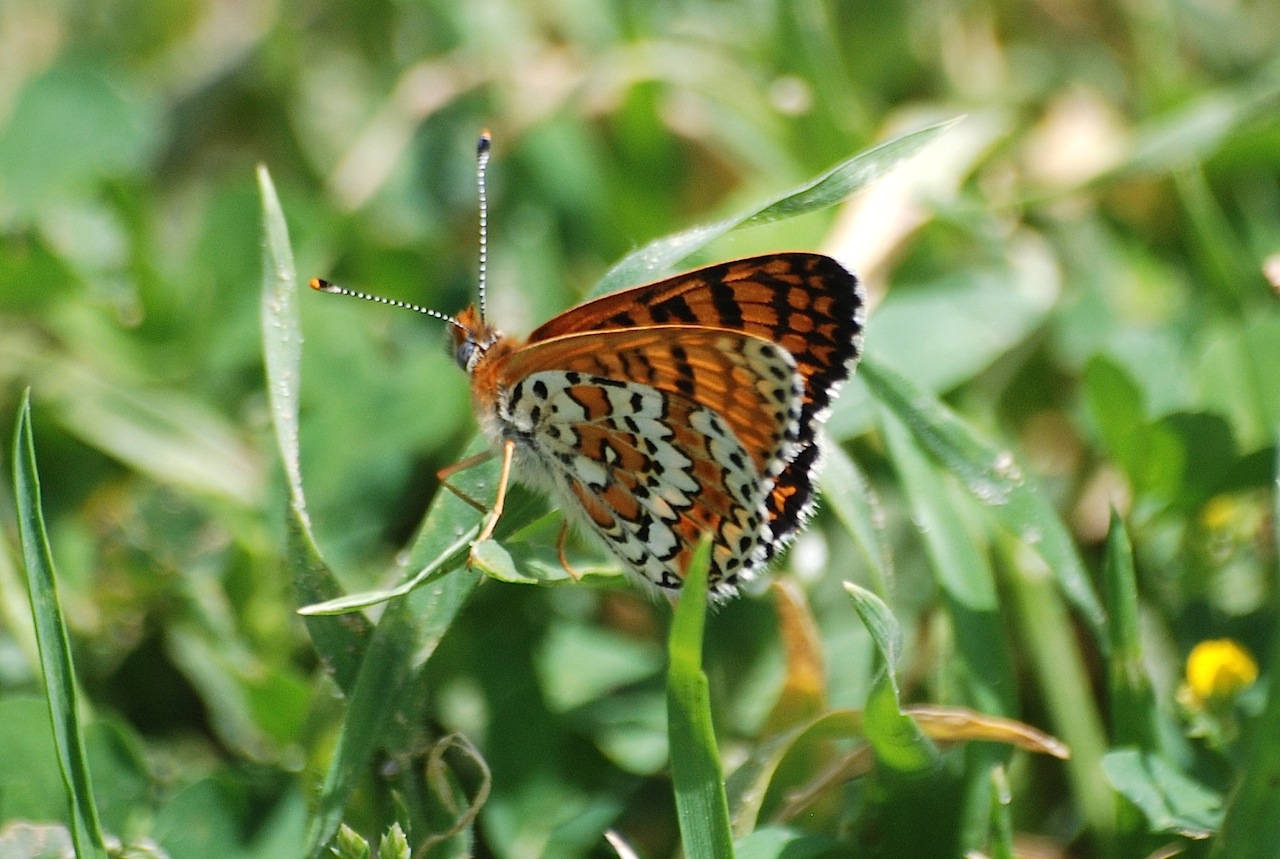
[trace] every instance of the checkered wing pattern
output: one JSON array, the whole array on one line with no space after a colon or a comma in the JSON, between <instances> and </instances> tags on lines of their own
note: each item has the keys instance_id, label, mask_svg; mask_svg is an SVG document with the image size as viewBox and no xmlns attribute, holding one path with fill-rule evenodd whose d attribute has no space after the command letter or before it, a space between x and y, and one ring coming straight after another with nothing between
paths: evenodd
<instances>
[{"instance_id":1,"label":"checkered wing pattern","mask_svg":"<svg viewBox=\"0 0 1280 859\"><path fill-rule=\"evenodd\" d=\"M583 521L639 576L663 590L678 591L693 548L703 533L712 534L712 594L720 597L733 593L739 579L752 577L767 561L774 541L768 504L775 483L797 446L804 385L791 356L774 343L739 331L651 327L561 336L517 349L496 368L494 409L501 425L518 437L519 471L578 503Z\"/></svg>"},{"instance_id":2,"label":"checkered wing pattern","mask_svg":"<svg viewBox=\"0 0 1280 859\"><path fill-rule=\"evenodd\" d=\"M530 335L530 345L575 333L653 326L720 329L744 332L779 345L792 357L804 385L798 437L780 474L774 479L766 504L773 537L766 550L766 560L787 544L806 520L814 505L814 484L820 456L816 435L841 385L846 381L861 353L866 313L865 295L856 276L830 257L806 253L783 253L722 263L588 302L555 317ZM715 409L718 402L709 399L702 404Z\"/></svg>"}]
</instances>

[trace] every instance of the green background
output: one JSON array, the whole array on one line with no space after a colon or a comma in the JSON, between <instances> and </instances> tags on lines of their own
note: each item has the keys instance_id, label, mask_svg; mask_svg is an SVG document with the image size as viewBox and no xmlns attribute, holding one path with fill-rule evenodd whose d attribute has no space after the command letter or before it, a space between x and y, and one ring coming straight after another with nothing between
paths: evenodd
<instances>
[{"instance_id":1,"label":"green background","mask_svg":"<svg viewBox=\"0 0 1280 859\"><path fill-rule=\"evenodd\" d=\"M739 849L740 855L949 855L1037 839L1090 855L1142 855L1186 832L1187 799L1163 823L1119 800L1098 762L1108 749L1143 747L1218 799L1248 773L1250 730L1267 737L1261 687L1215 712L1188 712L1176 701L1184 656L1199 639L1234 636L1269 669L1276 617L1275 442L1280 419L1280 10L1274 3L686 2L21 2L0 4L0 414L12 415L29 385L47 523L87 721L89 756L104 828L127 841L150 837L173 856L288 856L298 851L347 711L295 609L304 602L290 585L286 491L265 384L261 318L263 216L254 166L266 165L281 197L300 283L313 276L454 313L475 297L475 138L491 128L489 314L518 335L579 301L618 258L657 237L758 206L872 144L948 119L965 117L893 174L836 208L730 234L698 252L689 265L790 248L832 252L861 271L873 299L866 353L879 373L847 388L828 425L844 456L830 462L823 510L775 574L790 583L822 678L818 692L796 693L799 636L775 595L752 595L717 608L708 620L705 662L720 753L730 776L789 724L868 701L874 651L841 581L877 590L903 629L898 681L905 701L954 704L1016 718L1067 739L1075 764L963 745L923 777L880 773L831 786L816 805ZM469 597L422 672L415 746L388 749L355 776L344 820L375 840L412 800L396 780L440 735L461 730L487 764L493 788L461 850L502 857L615 855L601 834L612 826L643 856L672 856L679 839L667 761L663 651L670 610L604 574L580 585L525 586L485 579ZM446 353L438 321L303 291L299 462L319 550L349 592L388 587L438 488L436 471L464 457L474 431L466 379ZM51 823L66 817L8 491L0 506L0 821ZM1105 550L1112 505L1127 522L1138 598L1130 631L1107 638L1078 595L1042 584L1065 573L1047 546L1059 532L1114 620L1117 549ZM947 456L927 441L926 406L885 395L899 375L916 395L936 394L982 445ZM818 780L836 752L830 746L779 771L756 827L782 806L784 788ZM993 761L1008 765L1007 840L984 787ZM559 520L550 516L511 548L518 561L553 545ZM1121 657L1148 688L1131 701L1117 696ZM570 548L584 569L610 569L608 557L587 540ZM453 757L455 787L474 796L480 767ZM1038 501L1004 493L1025 476Z\"/></svg>"}]
</instances>

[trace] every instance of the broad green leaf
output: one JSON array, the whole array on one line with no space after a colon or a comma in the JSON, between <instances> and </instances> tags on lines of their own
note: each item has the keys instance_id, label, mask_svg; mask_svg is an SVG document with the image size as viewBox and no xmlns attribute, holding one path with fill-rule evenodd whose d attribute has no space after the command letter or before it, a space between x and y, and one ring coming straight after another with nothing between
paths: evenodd
<instances>
[{"instance_id":1,"label":"broad green leaf","mask_svg":"<svg viewBox=\"0 0 1280 859\"><path fill-rule=\"evenodd\" d=\"M96 189L104 179L143 171L160 143L160 119L155 104L106 64L89 61L90 51L70 51L38 75L31 77L10 105L0 137L0 194L23 215L33 216L52 204Z\"/></svg>"},{"instance_id":2,"label":"broad green leaf","mask_svg":"<svg viewBox=\"0 0 1280 859\"><path fill-rule=\"evenodd\" d=\"M584 721L600 751L624 772L645 776L653 776L668 770L670 757L666 699L660 687L656 689L646 684L642 688L632 691L616 691L572 715L575 719Z\"/></svg>"},{"instance_id":3,"label":"broad green leaf","mask_svg":"<svg viewBox=\"0 0 1280 859\"><path fill-rule=\"evenodd\" d=\"M13 474L16 509L29 595L58 762L63 778L70 815L72 839L79 857L105 857L105 846L89 771L83 730L80 720L77 690L68 634L58 597L57 578L43 515L30 412L30 394L27 390L20 405L13 449Z\"/></svg>"},{"instance_id":4,"label":"broad green leaf","mask_svg":"<svg viewBox=\"0 0 1280 859\"><path fill-rule=\"evenodd\" d=\"M887 173L899 164L916 154L959 120L954 119L903 135L852 156L821 175L783 194L767 204L714 223L697 227L659 239L629 254L612 267L590 293L598 296L641 283L658 279L668 274L676 264L725 234L742 226L776 221L833 206Z\"/></svg>"},{"instance_id":5,"label":"broad green leaf","mask_svg":"<svg viewBox=\"0 0 1280 859\"><path fill-rule=\"evenodd\" d=\"M1193 368L1204 409L1228 417L1238 444L1245 450L1260 448L1274 442L1272 434L1280 418L1280 400L1273 393L1280 389L1280 317L1273 313L1251 313L1243 319L1231 316L1207 321L1202 331L1204 345Z\"/></svg>"},{"instance_id":6,"label":"broad green leaf","mask_svg":"<svg viewBox=\"0 0 1280 859\"><path fill-rule=\"evenodd\" d=\"M1111 456L1123 467L1139 492L1158 493L1163 500L1171 497L1184 470L1185 454L1173 433L1149 421L1145 412L1145 399L1140 389L1120 367L1106 358L1097 356L1088 363L1083 376L1090 410L1102 433Z\"/></svg>"},{"instance_id":7,"label":"broad green leaf","mask_svg":"<svg viewBox=\"0 0 1280 859\"><path fill-rule=\"evenodd\" d=\"M568 712L598 701L607 701L611 695L629 686L657 675L662 670L662 655L660 649L650 643L622 633L583 624L562 624L549 629L534 655L534 662L548 706L555 712Z\"/></svg>"},{"instance_id":8,"label":"broad green leaf","mask_svg":"<svg viewBox=\"0 0 1280 859\"><path fill-rule=\"evenodd\" d=\"M470 558L473 568L497 580L512 583L530 583L532 579L518 573L514 562L510 554L502 544L492 539L475 542L470 552Z\"/></svg>"},{"instance_id":9,"label":"broad green leaf","mask_svg":"<svg viewBox=\"0 0 1280 859\"><path fill-rule=\"evenodd\" d=\"M237 810L234 788L215 778L207 776L185 785L166 801L156 814L152 827L153 836L172 857L189 857L193 859L217 859L238 854L242 848L241 833L236 816Z\"/></svg>"},{"instance_id":10,"label":"broad green leaf","mask_svg":"<svg viewBox=\"0 0 1280 859\"><path fill-rule=\"evenodd\" d=\"M1233 89L1214 89L1179 105L1177 109L1148 121L1138 132L1126 161L1103 178L1111 179L1131 173L1148 174L1161 174L1197 163L1207 158L1244 124L1261 116L1273 116L1280 102L1280 90L1272 76L1261 76Z\"/></svg>"},{"instance_id":11,"label":"broad green leaf","mask_svg":"<svg viewBox=\"0 0 1280 859\"><path fill-rule=\"evenodd\" d=\"M669 644L668 695L668 725L673 783L684 854L692 859L727 859L734 856L726 796L712 720L708 682L701 666L702 643L707 605L707 581L711 544L708 538L700 542L689 567L672 620Z\"/></svg>"}]
</instances>

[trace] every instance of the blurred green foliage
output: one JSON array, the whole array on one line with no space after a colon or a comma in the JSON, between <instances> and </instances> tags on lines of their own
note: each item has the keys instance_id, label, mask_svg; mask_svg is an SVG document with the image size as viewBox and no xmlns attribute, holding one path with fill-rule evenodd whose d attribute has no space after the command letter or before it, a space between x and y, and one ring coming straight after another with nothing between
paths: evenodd
<instances>
[{"instance_id":1,"label":"blurred green foliage","mask_svg":"<svg viewBox=\"0 0 1280 859\"><path fill-rule=\"evenodd\" d=\"M349 748L348 676L324 671L333 653L312 643L289 575L301 563L267 393L261 320L263 218L254 165L267 164L280 196L298 271L451 312L473 299L476 243L473 143L491 127L490 316L518 334L577 302L623 254L657 237L751 209L883 139L963 114L967 118L901 170L836 210L732 232L690 263L798 247L834 253L862 272L874 298L866 351L875 371L846 389L827 427L836 445L823 512L776 571L793 589L738 599L708 617L704 662L724 771L759 790L729 795L740 855L954 855L973 848L999 855L1041 841L1088 856L1142 855L1190 835L1226 834L1186 845L1197 854L1267 855L1277 810L1265 787L1280 735L1264 681L1224 707L1180 697L1183 657L1200 639L1234 637L1258 657L1267 681L1276 647L1276 442L1280 410L1280 14L1273 3L945 2L895 5L831 0L284 3L26 0L0 4L0 414L12 415L29 384L45 515L87 723L85 745L104 831L177 857L297 856L336 749ZM371 845L400 823L415 850L436 832L430 856L610 856L609 828L644 856L672 856L680 839L667 757L663 648L670 611L609 578L524 587L453 572L438 634L399 642L422 667L372 763L349 774L350 800L333 810ZM439 488L435 472L464 457L473 431L466 381L442 350L440 324L404 313L302 293L298 460L319 550L347 592L387 587L417 569L404 556ZM903 701L959 705L1039 726L1072 745L1070 764L977 742L948 750L928 775L831 769L851 751L848 732L818 736L821 715L863 706L876 682L873 645L840 583L848 579L878 593L903 629L897 680ZM0 844L67 820L9 490L0 509ZM525 529L499 536L520 562L554 545L557 520L523 494ZM368 616L412 625L429 599L418 593ZM589 542L570 544L574 563L596 572L611 562ZM1129 618L1104 630L1088 602L1096 589L1105 612ZM476 824L449 831L485 789ZM477 756L439 739L460 731ZM1222 824L1223 796L1242 788Z\"/></svg>"}]
</instances>

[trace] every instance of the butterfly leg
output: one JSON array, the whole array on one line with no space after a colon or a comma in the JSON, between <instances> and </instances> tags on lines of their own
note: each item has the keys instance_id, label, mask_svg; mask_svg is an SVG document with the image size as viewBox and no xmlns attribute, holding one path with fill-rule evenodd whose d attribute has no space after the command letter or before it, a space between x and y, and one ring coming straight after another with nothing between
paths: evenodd
<instances>
[{"instance_id":1,"label":"butterfly leg","mask_svg":"<svg viewBox=\"0 0 1280 859\"><path fill-rule=\"evenodd\" d=\"M581 580L581 573L574 569L567 559L565 548L567 539L569 532L569 524L567 520L563 522L557 541L557 555L562 567L569 576L576 581Z\"/></svg>"},{"instance_id":2,"label":"butterfly leg","mask_svg":"<svg viewBox=\"0 0 1280 859\"><path fill-rule=\"evenodd\" d=\"M480 542L489 539L492 535L503 512L510 476L515 447L515 440L508 439L503 442L502 463L496 498L483 527L476 542Z\"/></svg>"},{"instance_id":3,"label":"butterfly leg","mask_svg":"<svg viewBox=\"0 0 1280 859\"><path fill-rule=\"evenodd\" d=\"M492 458L494 454L487 450L452 464L438 471L436 475L442 486L463 501L483 513L488 513L490 508L476 500L448 482L448 478L455 474L485 462Z\"/></svg>"}]
</instances>

